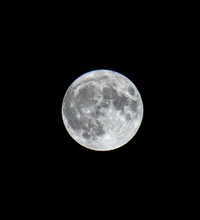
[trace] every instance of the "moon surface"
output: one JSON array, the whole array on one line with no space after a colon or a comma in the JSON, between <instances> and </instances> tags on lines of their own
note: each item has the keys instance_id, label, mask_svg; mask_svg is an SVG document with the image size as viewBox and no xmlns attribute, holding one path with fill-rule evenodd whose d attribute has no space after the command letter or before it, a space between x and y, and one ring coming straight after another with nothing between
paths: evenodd
<instances>
[{"instance_id":1,"label":"moon surface","mask_svg":"<svg viewBox=\"0 0 200 220\"><path fill-rule=\"evenodd\" d=\"M116 149L124 145L134 137L140 127L143 117L143 102L140 94L133 82L123 75L114 71L102 69L103 70L96 70L88 72L82 75L73 82L67 90L64 96L62 104L62 118L66 129L71 137L78 143L83 146L92 150L101 151L106 151Z\"/></svg>"}]
</instances>

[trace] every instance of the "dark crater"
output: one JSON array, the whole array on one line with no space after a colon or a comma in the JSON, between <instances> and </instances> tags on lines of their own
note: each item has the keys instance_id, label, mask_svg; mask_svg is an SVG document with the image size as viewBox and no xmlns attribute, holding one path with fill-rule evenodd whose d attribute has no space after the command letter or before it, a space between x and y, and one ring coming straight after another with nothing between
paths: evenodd
<instances>
[{"instance_id":1,"label":"dark crater","mask_svg":"<svg viewBox=\"0 0 200 220\"><path fill-rule=\"evenodd\" d=\"M129 94L133 96L135 95L135 90L131 87L129 87L128 90Z\"/></svg>"}]
</instances>

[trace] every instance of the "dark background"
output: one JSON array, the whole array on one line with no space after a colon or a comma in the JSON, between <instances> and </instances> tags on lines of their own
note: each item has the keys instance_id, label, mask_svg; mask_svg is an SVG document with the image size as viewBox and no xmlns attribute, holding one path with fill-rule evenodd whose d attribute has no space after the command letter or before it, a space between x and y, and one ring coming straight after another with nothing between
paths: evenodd
<instances>
[{"instance_id":1,"label":"dark background","mask_svg":"<svg viewBox=\"0 0 200 220\"><path fill-rule=\"evenodd\" d=\"M42 211L45 216L54 212L57 219L59 213L71 211L73 215L90 214L92 209L96 211L94 218L106 210L116 213L122 211L123 215L129 211L134 215L137 210L144 215L157 214L159 210L164 214L177 209L177 205L186 202L185 192L187 180L186 172L190 173L188 150L190 143L185 149L179 141L185 138L178 127L185 128L182 113L187 114L188 102L180 99L186 93L187 89L179 89L180 84L185 85L182 81L183 75L179 68L184 67L188 63L183 61L181 55L185 57L185 38L186 34L185 25L190 23L176 12L182 11L184 15L187 10L181 10L180 5L176 8L172 5L169 10L166 6L152 5L153 10L147 5L139 7L129 6L116 3L110 7L96 2L87 5L75 2L75 6L61 5L49 2L45 5L39 4L26 5L18 3L10 3L2 20L4 27L2 44L5 48L1 62L7 67L3 70L9 81L2 80L3 95L9 93L8 104L1 107L10 113L8 117L2 114L2 118L7 122L2 134L8 129L8 136L3 144L1 157L4 187L2 191L6 193L5 204L13 204L8 213L14 213L13 208L22 213L26 210L32 215ZM118 149L106 152L98 152L87 149L75 142L65 129L61 115L62 100L66 91L73 81L86 72L97 69L107 69L119 72L129 78L137 87L141 95L144 106L144 115L142 123L136 135L124 146ZM178 102L182 109L176 108ZM9 117L12 123L7 123Z\"/></svg>"},{"instance_id":2,"label":"dark background","mask_svg":"<svg viewBox=\"0 0 200 220\"><path fill-rule=\"evenodd\" d=\"M64 127L61 116L61 110L62 100L67 89L76 78L89 71L97 69L107 69L117 71L123 74L135 83L141 94L145 106L145 70L143 64L145 57L138 51L135 55L132 51L131 46L117 40L110 32L106 33L110 36L103 36L105 33L99 34L97 38L92 39L90 30L87 35L90 39L81 39L77 42L70 42L66 43L66 47L60 49L52 52L52 57L46 60L46 66L42 73L42 82L40 90L44 95L45 105L40 97L44 109L38 108L42 123L43 128L41 134L41 140L43 141L42 152L43 155L51 165L61 166L63 170L67 166L73 172L74 169L81 173L82 168L87 173L93 176L98 175L99 172L107 175L111 173L118 173L120 168L124 170L131 169L139 164L141 170L142 162L147 155L144 138L145 112L141 127L133 139L125 146L116 150L108 152L95 152L82 147L72 139ZM72 48L71 43L75 45ZM67 51L62 53L62 50ZM43 84L46 91L43 88Z\"/></svg>"},{"instance_id":3,"label":"dark background","mask_svg":"<svg viewBox=\"0 0 200 220\"><path fill-rule=\"evenodd\" d=\"M151 61L149 45L144 32L121 26L116 22L111 22L105 26L101 26L101 21L94 26L92 22L90 25L72 23L68 21L65 23L52 20L44 21L46 19L38 21L37 25L29 21L25 29L22 25L23 35L18 35L21 43L16 54L19 58L20 62L16 64L23 71L23 80L24 84L21 93L24 97L23 101L25 105L24 113L27 115L27 109L29 109L31 117L27 116L26 125L24 128L26 136L23 140L23 146L20 151L24 161L29 164L26 167L28 173L34 172L42 178L47 179L52 177L60 180L61 184L74 178L86 179L86 182L95 181L109 182L109 179L116 178L126 182L131 179L134 172L141 176L150 162L151 148L145 138L145 108L148 106L145 99L146 83L146 76L148 75ZM74 141L65 129L61 115L61 107L63 98L66 91L73 81L86 72L97 69L107 69L116 71L121 73L130 79L137 87L142 97L144 105L144 117L140 128L134 138L124 146L116 150L105 152L98 152L86 149ZM15 32L21 33L20 27ZM123 178L129 178L124 181ZM69 174L69 178L65 177Z\"/></svg>"},{"instance_id":4,"label":"dark background","mask_svg":"<svg viewBox=\"0 0 200 220\"><path fill-rule=\"evenodd\" d=\"M30 16L27 20L22 16L21 20L13 21L13 33L15 36L13 44L14 52L12 55L16 59L15 68L19 70L23 85L20 91L19 97L23 97L22 102L25 107L22 111L24 115L27 115L24 120L26 124L23 129L26 135L23 140L23 145L19 150L25 161L30 165L30 169L36 169L41 175L55 175L61 178L65 178L62 173L73 173L73 175L87 175L91 178L102 178L106 180L106 175L109 179L111 174L117 177L124 175L128 178L132 178L130 174L137 173L140 175L148 170L149 164L154 164L155 153L156 149L152 145L144 133L147 116L148 100L146 96L148 92L149 83L148 82L151 75L152 80L162 61L162 57L159 53L160 49L156 30L145 20L141 18L133 19L129 13L125 21L117 16L112 16L108 19L102 20L102 17L94 13L95 18L95 22L92 22L92 15L88 17L84 17L84 21L73 19L68 15L56 13L55 15L47 12L42 14L38 12L38 16ZM107 69L116 71L121 73L130 79L137 87L141 95L144 105L144 117L140 128L134 138L124 146L116 150L105 152L97 152L84 148L74 141L65 129L61 115L61 107L63 98L66 91L73 81L86 72L97 69ZM151 133L155 129L151 126Z\"/></svg>"},{"instance_id":5,"label":"dark background","mask_svg":"<svg viewBox=\"0 0 200 220\"><path fill-rule=\"evenodd\" d=\"M100 11L92 10L79 16L74 16L66 10L59 8L50 10L46 7L39 7L35 10L28 9L11 19L7 34L8 45L7 54L11 57L8 67L8 76L12 76L13 85L20 81L15 91L11 96L16 122L14 142L8 149L8 156L13 163L7 163L10 168L10 175L18 188L28 191L28 197L32 196L51 201L65 201L70 197L70 203L77 204L77 198L82 201L90 195L90 204L98 197L105 201L109 198L121 204L137 196L139 203L144 198L151 203L155 190L159 201L159 189L164 193L170 193L170 187L174 186L174 180L179 172L179 163L174 171L177 154L173 146L172 135L165 131L171 122L163 112L171 108L165 102L169 100L169 96L164 96L162 88L166 83L167 79L174 79L168 75L175 72L173 65L176 61L176 50L173 46L173 42L179 40L174 33L178 25L171 26L167 16L160 19L162 12L157 16L150 13L145 16L141 13L136 14L137 9L122 13L113 9ZM119 72L129 78L137 87L141 95L144 106L144 117L140 128L134 138L121 148L106 152L98 152L87 149L75 142L65 129L61 115L62 100L66 91L73 81L84 73L97 69L107 69ZM120 195L126 200L117 200Z\"/></svg>"},{"instance_id":6,"label":"dark background","mask_svg":"<svg viewBox=\"0 0 200 220\"><path fill-rule=\"evenodd\" d=\"M1 114L7 125L2 130L1 137L6 139L1 145L1 177L3 185L2 191L6 196L2 199L3 203L8 210L5 214L28 214L32 216L42 212L46 215L55 213L56 219L60 213L85 216L94 212L93 219L106 212L111 211L112 216L121 212L123 217L127 213L134 215L138 211L140 215L168 215L177 210L178 215L185 212L184 206L192 199L187 199L187 195L196 195L188 190L193 188L186 184L190 181L193 186L192 174L195 166L190 168L190 161L195 153L188 155L189 148L193 147L192 140L187 144L183 143L189 126L185 126L185 117L188 113L190 99L185 99L185 94L192 95L183 79L190 78L191 69L184 74L185 67L191 67L186 58L192 54L187 52L187 48L197 48L192 44L194 24L188 11L188 6L183 4L149 4L141 2L141 6L122 4L121 0L112 4L98 2L90 3L82 2L66 4L52 2L44 3L32 3L6 2L7 7L2 6L1 39L1 63L4 68L1 73L2 97L8 94L7 104L0 106L7 114ZM87 149L75 142L65 129L61 115L62 100L67 89L75 79L84 73L97 69L107 69L117 71L128 77L136 86L141 94L144 106L144 117L140 128L134 138L121 148L106 152L98 152Z\"/></svg>"},{"instance_id":7,"label":"dark background","mask_svg":"<svg viewBox=\"0 0 200 220\"><path fill-rule=\"evenodd\" d=\"M33 144L27 143L31 145L28 151L31 157L35 158L40 166L46 169L46 163L50 167L54 167L58 173L62 172L66 169L72 171L85 169L85 172L96 174L100 171L105 174L117 172L120 167L125 171L136 166L141 167L145 165L149 157L149 149L144 139L145 113L145 89L146 91L145 82L150 71L152 61L154 54L151 47L152 43L150 37L146 37L148 30L144 31L144 26L135 27L130 26L128 27L116 18L109 20L106 25L102 25L102 20L97 19L95 24L86 19L83 23L66 19L62 22L63 15L59 15L56 19L53 15L48 19L45 17L38 20L29 20L26 25L18 28L17 32L23 31L24 34L19 36L23 46L20 50L21 61L23 64L23 72L28 73L23 76L25 79L25 85L29 92L29 98L27 95L27 101L31 100L30 103L32 115L31 120L33 125L30 131L29 135L33 135ZM144 116L142 124L139 130L133 139L123 147L113 151L107 152L95 152L82 147L72 139L66 130L62 122L61 111L62 100L67 89L76 78L85 73L97 69L107 69L116 71L121 73L128 77L137 87L141 94L144 104ZM31 130L34 129L34 136ZM93 172L96 168L97 172Z\"/></svg>"}]
</instances>

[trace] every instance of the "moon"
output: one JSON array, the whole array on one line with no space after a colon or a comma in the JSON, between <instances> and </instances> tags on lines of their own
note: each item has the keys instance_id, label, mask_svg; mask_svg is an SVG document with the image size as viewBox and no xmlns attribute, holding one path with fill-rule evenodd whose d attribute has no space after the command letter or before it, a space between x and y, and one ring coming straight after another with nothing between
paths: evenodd
<instances>
[{"instance_id":1,"label":"moon","mask_svg":"<svg viewBox=\"0 0 200 220\"><path fill-rule=\"evenodd\" d=\"M128 143L136 134L141 124L143 117L143 102L140 94L134 83L125 76L118 72L104 69L87 72L79 77L70 85L65 94L62 103L62 117L64 125L70 136L79 144L89 149L99 151L107 151L116 149Z\"/></svg>"}]
</instances>

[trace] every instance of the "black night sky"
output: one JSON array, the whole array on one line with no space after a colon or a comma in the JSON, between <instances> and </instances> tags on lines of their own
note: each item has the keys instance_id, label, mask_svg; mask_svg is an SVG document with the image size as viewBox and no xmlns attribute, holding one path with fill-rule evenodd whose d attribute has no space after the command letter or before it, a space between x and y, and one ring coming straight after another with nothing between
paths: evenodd
<instances>
[{"instance_id":1,"label":"black night sky","mask_svg":"<svg viewBox=\"0 0 200 220\"><path fill-rule=\"evenodd\" d=\"M34 89L31 93L34 103L34 109L35 117L32 123L37 125L37 130L32 140L34 147L31 147L30 153L30 157L36 158L41 167L48 165L59 172L64 172L65 169L73 171L75 169L76 171L88 168L104 170L116 170L114 166L121 167L127 167L123 169L131 169L131 167L139 166L138 163L143 167L144 162L148 157L149 152L145 138L144 132L145 120L145 82L150 63L149 58L149 50L148 45L143 36L136 33L133 40L131 33L110 28L104 31L97 28L83 28L73 33L73 28L64 30L59 26L54 25L53 29L47 27L41 28L40 37L36 36L31 39L35 39L27 50L32 50L32 54L31 59L26 58L28 62L26 64L30 71L27 77L33 84ZM135 84L139 91L143 100L144 106L144 116L140 128L134 138L124 146L116 150L105 152L99 152L88 150L75 142L66 130L62 121L61 110L62 100L67 89L75 79L84 73L98 69L104 69L113 70L123 74L127 77Z\"/></svg>"},{"instance_id":2,"label":"black night sky","mask_svg":"<svg viewBox=\"0 0 200 220\"><path fill-rule=\"evenodd\" d=\"M143 4L140 9L133 4L129 6L120 2L117 10L117 1L111 4L99 2L91 3L87 6L85 1L75 2L75 8L71 7L71 2L65 2L63 6L59 1L57 7L55 2L27 4L9 3L8 9L2 17L2 23L5 28L2 32L2 48L4 47L2 62L6 67L2 72L2 95L9 92L8 101L11 107L3 104L2 109L11 110L7 117L6 130L10 131L2 145L2 152L5 148L6 154L2 153L2 169L5 174L1 179L9 189L2 188L7 200L1 200L10 209L6 214L18 214L13 208L24 213L30 208L29 214L44 211L45 216L55 211L56 220L63 209L65 217L72 210L72 216L77 214L85 217L81 209L85 205L84 211L87 215L91 213L93 219L97 217L102 213L108 215L103 211L111 210L113 218L124 205L126 209L123 213L123 220L128 209L135 215L135 210L139 210L140 217L144 213L151 217L151 211L157 213L161 206L166 207L164 215L171 210L177 209L178 197L184 202L185 190L190 187L182 185L190 179L185 175L186 171L190 172L188 158L184 154L184 145L179 142L185 140L184 134L174 125L179 124L187 133L188 128L184 124L184 119L180 113L187 114L187 104L190 100L185 99L185 93L189 93L186 84L182 82L183 74L179 67L186 67L180 53L185 52L185 43L190 40L184 38L189 32L185 29L185 25L190 23L188 19L182 21L183 17L177 13L181 11L188 16L186 10L182 10L180 5L176 10L171 4L164 15L164 10L167 6L153 5L154 10L150 9L148 4ZM118 149L105 152L90 150L77 143L69 134L63 124L61 110L63 98L67 89L78 77L87 72L100 69L107 69L121 73L132 81L140 92L144 107L144 113L141 125L134 137L126 144ZM173 17L172 8L177 16L177 22ZM182 23L184 33L178 33ZM4 75L8 77L8 81L3 80ZM182 172L184 178L178 181ZM192 147L190 143L185 151ZM150 212L144 205L150 206ZM186 86L182 91L179 86ZM181 117L180 124L177 117ZM13 202L13 207L8 206ZM114 204L114 209L109 208ZM176 108L177 104L182 108ZM2 135L4 137L4 125Z\"/></svg>"}]
</instances>

